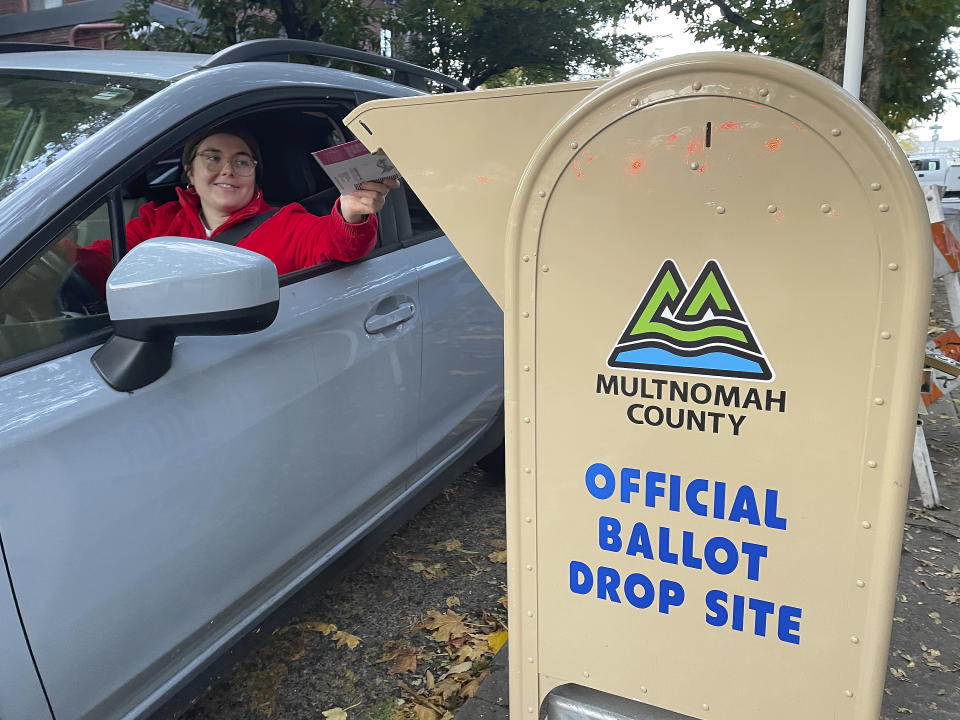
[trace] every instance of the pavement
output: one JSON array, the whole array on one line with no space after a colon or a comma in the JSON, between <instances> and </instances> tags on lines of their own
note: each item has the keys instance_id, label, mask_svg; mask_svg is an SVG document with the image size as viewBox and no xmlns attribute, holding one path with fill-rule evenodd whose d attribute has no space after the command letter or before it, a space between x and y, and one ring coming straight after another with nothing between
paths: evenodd
<instances>
[{"instance_id":1,"label":"pavement","mask_svg":"<svg viewBox=\"0 0 960 720\"><path fill-rule=\"evenodd\" d=\"M957 412L960 401L945 397L932 404L924 421L924 428L942 506L931 510L923 509L916 478L912 476L907 510L905 514L901 560L885 687L879 720L910 718L914 720L960 720L960 419ZM466 702L457 714L457 720L509 720L507 646L494 658L490 673L475 696Z\"/></svg>"}]
</instances>

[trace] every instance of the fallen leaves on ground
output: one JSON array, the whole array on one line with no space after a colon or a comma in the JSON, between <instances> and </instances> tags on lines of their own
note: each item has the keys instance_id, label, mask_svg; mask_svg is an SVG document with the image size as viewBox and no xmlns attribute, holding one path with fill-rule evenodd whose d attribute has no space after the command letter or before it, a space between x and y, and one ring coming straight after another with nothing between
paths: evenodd
<instances>
[{"instance_id":1,"label":"fallen leaves on ground","mask_svg":"<svg viewBox=\"0 0 960 720\"><path fill-rule=\"evenodd\" d=\"M499 551L491 552L488 556L489 560L494 563L507 563L507 550L503 550Z\"/></svg>"},{"instance_id":2,"label":"fallen leaves on ground","mask_svg":"<svg viewBox=\"0 0 960 720\"><path fill-rule=\"evenodd\" d=\"M248 685L248 692L250 700L250 709L268 718L273 716L278 688L287 674L288 670L286 664L277 663L251 675Z\"/></svg>"},{"instance_id":3,"label":"fallen leaves on ground","mask_svg":"<svg viewBox=\"0 0 960 720\"><path fill-rule=\"evenodd\" d=\"M418 662L418 652L407 652L397 657L397 658L388 670L388 674L400 674L408 672L412 672L416 670Z\"/></svg>"},{"instance_id":4,"label":"fallen leaves on ground","mask_svg":"<svg viewBox=\"0 0 960 720\"><path fill-rule=\"evenodd\" d=\"M487 642L493 654L496 654L507 641L508 634L506 630L501 630L490 634L488 637Z\"/></svg>"},{"instance_id":5,"label":"fallen leaves on ground","mask_svg":"<svg viewBox=\"0 0 960 720\"><path fill-rule=\"evenodd\" d=\"M440 579L447 576L446 566L442 563L435 563L429 566L419 561L409 564L408 568L412 571L420 573L423 578L428 580L433 579Z\"/></svg>"},{"instance_id":6,"label":"fallen leaves on ground","mask_svg":"<svg viewBox=\"0 0 960 720\"><path fill-rule=\"evenodd\" d=\"M354 650L359 645L360 641L359 637L341 630L337 630L334 634L333 639L336 643L336 648L341 648L346 645L350 650Z\"/></svg>"},{"instance_id":7,"label":"fallen leaves on ground","mask_svg":"<svg viewBox=\"0 0 960 720\"><path fill-rule=\"evenodd\" d=\"M407 676L398 685L404 696L404 702L400 707L394 720L449 720L465 701L476 694L487 675L494 655L506 643L507 633L502 619L489 615L472 617L466 613L458 613L449 608L443 612L437 609L429 609L424 618L410 629L411 635L417 637L416 643L427 647L407 648L395 647L385 648L385 653L378 662L392 661L395 668L399 662L407 662L407 672L413 673L419 663L421 676Z\"/></svg>"},{"instance_id":8,"label":"fallen leaves on ground","mask_svg":"<svg viewBox=\"0 0 960 720\"><path fill-rule=\"evenodd\" d=\"M428 610L427 619L422 623L423 627L433 631L432 635L433 639L439 642L445 642L462 637L469 633L469 629L464 623L465 616L456 613L450 610L442 614L437 610Z\"/></svg>"},{"instance_id":9,"label":"fallen leaves on ground","mask_svg":"<svg viewBox=\"0 0 960 720\"><path fill-rule=\"evenodd\" d=\"M275 640L278 644L281 653L289 662L294 662L303 658L306 653L306 640L308 633L315 632L329 637L332 633L337 648L347 647L352 650L360 644L360 638L344 631L339 630L334 624L315 621L308 621L286 626L276 631Z\"/></svg>"}]
</instances>

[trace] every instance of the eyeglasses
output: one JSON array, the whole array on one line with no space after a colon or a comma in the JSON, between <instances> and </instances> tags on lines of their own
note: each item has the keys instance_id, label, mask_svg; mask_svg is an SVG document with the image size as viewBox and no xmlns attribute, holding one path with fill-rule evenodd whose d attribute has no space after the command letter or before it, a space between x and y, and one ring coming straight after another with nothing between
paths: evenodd
<instances>
[{"instance_id":1,"label":"eyeglasses","mask_svg":"<svg viewBox=\"0 0 960 720\"><path fill-rule=\"evenodd\" d=\"M200 153L195 157L203 159L206 169L209 171L217 173L221 172L225 164L230 164L238 176L245 177L253 175L257 165L257 161L244 155L235 156L228 160L218 153Z\"/></svg>"}]
</instances>

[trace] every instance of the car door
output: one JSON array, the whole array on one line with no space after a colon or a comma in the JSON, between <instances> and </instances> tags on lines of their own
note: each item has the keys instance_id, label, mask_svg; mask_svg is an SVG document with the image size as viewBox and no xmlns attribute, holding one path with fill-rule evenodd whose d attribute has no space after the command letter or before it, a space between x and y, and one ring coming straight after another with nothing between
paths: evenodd
<instances>
[{"instance_id":1,"label":"car door","mask_svg":"<svg viewBox=\"0 0 960 720\"><path fill-rule=\"evenodd\" d=\"M410 222L406 242L419 268L421 318L423 338L423 379L419 404L420 429L418 443L421 465L428 468L442 464L445 459L456 454L495 418L503 402L503 313L409 186L404 187Z\"/></svg>"},{"instance_id":2,"label":"car door","mask_svg":"<svg viewBox=\"0 0 960 720\"><path fill-rule=\"evenodd\" d=\"M129 394L107 387L89 362L98 345L89 338L109 335L108 317L65 307L62 288L70 284L58 238L95 236L94 223L118 233L118 191L48 232L51 242L0 290L0 396L0 461L4 467L0 505L0 535L25 630L54 712L58 718L116 718L148 707L344 547L401 492L418 450L410 429L418 411L421 351L417 270L407 266L402 247L390 241L365 260L346 266L327 266L282 283L279 314L271 328L251 335L180 338L174 347L172 368L160 380Z\"/></svg>"}]
</instances>

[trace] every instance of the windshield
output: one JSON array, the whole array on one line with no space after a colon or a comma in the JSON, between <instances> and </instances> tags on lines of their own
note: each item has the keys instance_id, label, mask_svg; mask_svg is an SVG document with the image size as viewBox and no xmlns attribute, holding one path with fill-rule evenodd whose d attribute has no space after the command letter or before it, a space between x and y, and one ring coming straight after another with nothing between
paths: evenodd
<instances>
[{"instance_id":1,"label":"windshield","mask_svg":"<svg viewBox=\"0 0 960 720\"><path fill-rule=\"evenodd\" d=\"M0 72L0 199L10 193L18 184L42 171L58 158L127 110L165 86L163 82L110 75L18 70L11 72Z\"/></svg>"}]
</instances>

